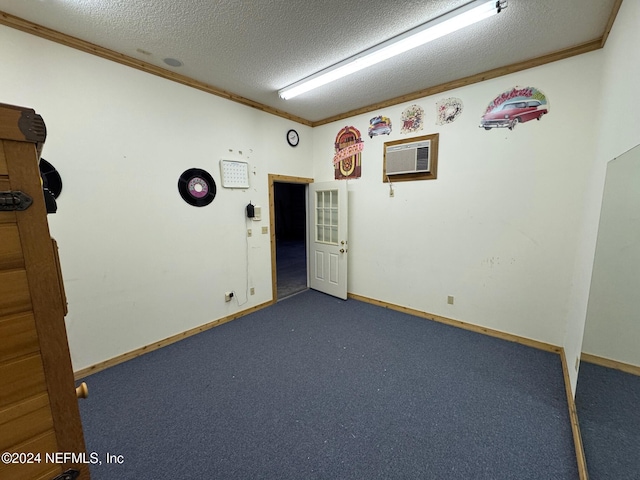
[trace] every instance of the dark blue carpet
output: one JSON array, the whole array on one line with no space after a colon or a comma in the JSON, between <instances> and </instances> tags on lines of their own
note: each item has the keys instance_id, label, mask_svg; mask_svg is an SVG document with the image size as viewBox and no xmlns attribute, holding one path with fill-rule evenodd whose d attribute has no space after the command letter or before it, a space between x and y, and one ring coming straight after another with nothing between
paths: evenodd
<instances>
[{"instance_id":1,"label":"dark blue carpet","mask_svg":"<svg viewBox=\"0 0 640 480\"><path fill-rule=\"evenodd\" d=\"M585 454L590 480L636 480L640 478L640 377L612 369L585 362L581 362L576 394L576 404Z\"/></svg>"},{"instance_id":2,"label":"dark blue carpet","mask_svg":"<svg viewBox=\"0 0 640 480\"><path fill-rule=\"evenodd\" d=\"M353 300L345 302L310 290L247 316L86 378L91 396L80 403L88 451L124 455L123 465L93 465L92 480L255 479L432 479L447 480L550 479L576 480L578 476L559 355L481 335Z\"/></svg>"}]
</instances>

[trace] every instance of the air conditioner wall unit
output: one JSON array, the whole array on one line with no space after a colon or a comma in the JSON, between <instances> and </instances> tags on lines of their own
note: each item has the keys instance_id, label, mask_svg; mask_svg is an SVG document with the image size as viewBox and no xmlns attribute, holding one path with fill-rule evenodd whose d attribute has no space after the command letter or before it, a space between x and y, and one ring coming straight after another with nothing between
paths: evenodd
<instances>
[{"instance_id":1,"label":"air conditioner wall unit","mask_svg":"<svg viewBox=\"0 0 640 480\"><path fill-rule=\"evenodd\" d=\"M431 169L431 141L427 140L410 143L405 143L391 146L387 146L385 151L386 175L393 175L413 173L428 173Z\"/></svg>"}]
</instances>

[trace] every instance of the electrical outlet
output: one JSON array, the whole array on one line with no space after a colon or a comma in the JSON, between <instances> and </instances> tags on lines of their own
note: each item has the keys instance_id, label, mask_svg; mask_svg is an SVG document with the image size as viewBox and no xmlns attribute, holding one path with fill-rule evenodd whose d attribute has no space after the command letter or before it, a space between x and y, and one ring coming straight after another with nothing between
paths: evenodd
<instances>
[{"instance_id":1,"label":"electrical outlet","mask_svg":"<svg viewBox=\"0 0 640 480\"><path fill-rule=\"evenodd\" d=\"M225 292L225 302L230 302L234 295L233 292Z\"/></svg>"},{"instance_id":2,"label":"electrical outlet","mask_svg":"<svg viewBox=\"0 0 640 480\"><path fill-rule=\"evenodd\" d=\"M255 289L256 288L252 287L250 289L250 295L254 295L255 293Z\"/></svg>"},{"instance_id":3,"label":"electrical outlet","mask_svg":"<svg viewBox=\"0 0 640 480\"><path fill-rule=\"evenodd\" d=\"M268 227L264 226L262 228L262 234L267 234L268 232Z\"/></svg>"},{"instance_id":4,"label":"electrical outlet","mask_svg":"<svg viewBox=\"0 0 640 480\"><path fill-rule=\"evenodd\" d=\"M576 357L575 366L575 370L578 371L579 366L580 362L580 358L578 357Z\"/></svg>"},{"instance_id":5,"label":"electrical outlet","mask_svg":"<svg viewBox=\"0 0 640 480\"><path fill-rule=\"evenodd\" d=\"M455 304L454 303L454 296L448 296L447 299L447 303L451 305Z\"/></svg>"},{"instance_id":6,"label":"electrical outlet","mask_svg":"<svg viewBox=\"0 0 640 480\"><path fill-rule=\"evenodd\" d=\"M252 229L247 229L247 236L250 237L252 236Z\"/></svg>"}]
</instances>

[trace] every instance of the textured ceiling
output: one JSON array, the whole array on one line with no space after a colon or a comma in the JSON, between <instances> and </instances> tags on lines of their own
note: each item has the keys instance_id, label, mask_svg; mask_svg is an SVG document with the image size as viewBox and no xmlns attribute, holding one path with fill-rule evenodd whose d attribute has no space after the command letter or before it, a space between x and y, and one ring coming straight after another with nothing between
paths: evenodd
<instances>
[{"instance_id":1,"label":"textured ceiling","mask_svg":"<svg viewBox=\"0 0 640 480\"><path fill-rule=\"evenodd\" d=\"M601 38L617 0L508 0L508 7L498 15L405 54L288 101L278 98L277 90L468 2L470 0L317 0L188 0L0 0L0 10L28 21L185 76L261 104L314 122L492 69L524 61ZM167 56L183 62L182 67L171 67L162 62Z\"/></svg>"}]
</instances>

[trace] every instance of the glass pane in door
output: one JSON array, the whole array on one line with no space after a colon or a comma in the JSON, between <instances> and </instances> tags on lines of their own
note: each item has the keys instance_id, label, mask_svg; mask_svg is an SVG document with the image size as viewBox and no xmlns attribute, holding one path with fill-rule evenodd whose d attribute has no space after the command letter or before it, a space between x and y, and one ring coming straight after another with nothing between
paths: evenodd
<instances>
[{"instance_id":1,"label":"glass pane in door","mask_svg":"<svg viewBox=\"0 0 640 480\"><path fill-rule=\"evenodd\" d=\"M316 213L315 217L316 225L316 242L338 245L338 190L316 191Z\"/></svg>"}]
</instances>

